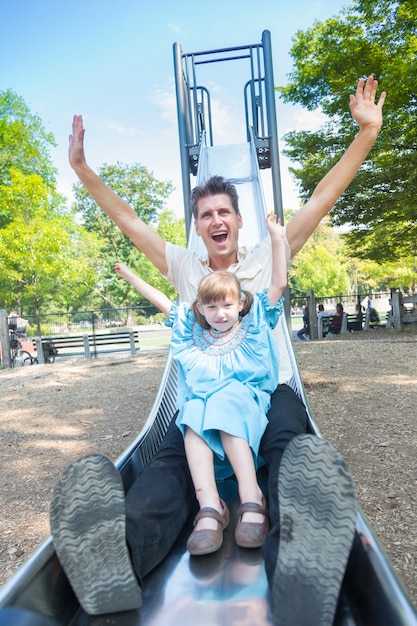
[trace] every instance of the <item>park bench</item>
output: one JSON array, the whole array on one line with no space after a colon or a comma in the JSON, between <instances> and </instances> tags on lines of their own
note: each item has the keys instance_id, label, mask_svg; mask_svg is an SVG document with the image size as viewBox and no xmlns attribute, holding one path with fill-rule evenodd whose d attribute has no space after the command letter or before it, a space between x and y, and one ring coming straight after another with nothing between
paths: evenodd
<instances>
[{"instance_id":1,"label":"park bench","mask_svg":"<svg viewBox=\"0 0 417 626\"><path fill-rule=\"evenodd\" d=\"M376 318L373 318L370 310L367 310L363 320L359 321L356 313L350 314L344 313L344 317L341 329L341 334L348 332L363 330L368 330L372 328L384 328L389 317L389 313L387 313L385 320L380 320L379 313ZM318 338L322 338L327 334L333 318L333 316L320 316L318 319Z\"/></svg>"},{"instance_id":2,"label":"park bench","mask_svg":"<svg viewBox=\"0 0 417 626\"><path fill-rule=\"evenodd\" d=\"M364 318L364 316L358 318L358 316L356 313L350 314L348 312L347 317L347 331L350 332L359 331L363 330Z\"/></svg>"},{"instance_id":3,"label":"park bench","mask_svg":"<svg viewBox=\"0 0 417 626\"><path fill-rule=\"evenodd\" d=\"M333 316L324 315L326 316L318 316L318 339L325 337L329 331L329 326L330 328L333 318ZM345 334L348 330L348 314L344 313L341 327L340 334Z\"/></svg>"},{"instance_id":4,"label":"park bench","mask_svg":"<svg viewBox=\"0 0 417 626\"><path fill-rule=\"evenodd\" d=\"M344 313L344 320L343 318L340 334L343 334L347 332L353 332L358 331L369 328L369 320L368 322L369 316L364 319L360 320L356 313ZM332 322L333 316L318 316L318 337L320 338L325 337ZM373 323L371 327L376 326ZM378 327L382 325L378 323Z\"/></svg>"},{"instance_id":5,"label":"park bench","mask_svg":"<svg viewBox=\"0 0 417 626\"><path fill-rule=\"evenodd\" d=\"M391 318L390 312L386 312L385 318L381 319L380 313L374 314L371 309L367 309L365 316L364 330L368 330L374 328L391 328L390 316Z\"/></svg>"},{"instance_id":6,"label":"park bench","mask_svg":"<svg viewBox=\"0 0 417 626\"><path fill-rule=\"evenodd\" d=\"M36 337L33 341L33 345L38 355L42 352L41 358L38 357L39 362L45 362L45 357L52 346L56 352L55 356L61 358L72 358L78 356L83 356L87 359L93 358L99 354L104 354L128 352L134 357L139 349L138 345L138 332L127 328L127 330L105 333L86 333L79 335L68 335L58 336Z\"/></svg>"}]
</instances>

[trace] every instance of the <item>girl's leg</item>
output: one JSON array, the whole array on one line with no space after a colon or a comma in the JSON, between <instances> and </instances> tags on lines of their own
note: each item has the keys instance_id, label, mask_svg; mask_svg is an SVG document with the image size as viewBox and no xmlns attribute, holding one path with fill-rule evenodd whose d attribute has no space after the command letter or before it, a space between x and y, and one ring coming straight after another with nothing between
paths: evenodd
<instances>
[{"instance_id":1,"label":"girl's leg","mask_svg":"<svg viewBox=\"0 0 417 626\"><path fill-rule=\"evenodd\" d=\"M199 503L200 509L208 507L216 510L223 515L223 511L215 479L213 456L212 450L200 436L187 426L184 438L184 442L187 460L197 499ZM211 529L216 531L218 523L214 518L204 517L196 523L195 530Z\"/></svg>"},{"instance_id":2,"label":"girl's leg","mask_svg":"<svg viewBox=\"0 0 417 626\"><path fill-rule=\"evenodd\" d=\"M224 449L237 478L239 495L242 504L250 502L263 506L263 494L258 484L252 451L247 441L239 437L233 436L224 432L220 432L221 438ZM242 516L242 521L257 523L263 523L264 519L264 515L254 512L245 512Z\"/></svg>"}]
</instances>

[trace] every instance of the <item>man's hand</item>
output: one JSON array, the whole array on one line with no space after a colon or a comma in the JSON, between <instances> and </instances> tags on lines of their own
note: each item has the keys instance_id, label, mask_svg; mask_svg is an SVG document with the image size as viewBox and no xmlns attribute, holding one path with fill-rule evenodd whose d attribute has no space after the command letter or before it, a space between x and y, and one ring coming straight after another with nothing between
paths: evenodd
<instances>
[{"instance_id":1,"label":"man's hand","mask_svg":"<svg viewBox=\"0 0 417 626\"><path fill-rule=\"evenodd\" d=\"M84 138L85 130L83 127L83 123L82 116L73 115L72 133L69 137L69 147L68 154L71 167L76 171L78 167L83 166L86 162L84 151Z\"/></svg>"},{"instance_id":2,"label":"man's hand","mask_svg":"<svg viewBox=\"0 0 417 626\"><path fill-rule=\"evenodd\" d=\"M382 109L386 96L386 92L382 92L377 103L375 103L376 94L378 85L378 81L373 78L373 76L369 76L366 82L363 78L359 80L355 95L350 95L350 108L352 116L357 122L362 130L365 127L375 128L378 132L382 125Z\"/></svg>"}]
</instances>

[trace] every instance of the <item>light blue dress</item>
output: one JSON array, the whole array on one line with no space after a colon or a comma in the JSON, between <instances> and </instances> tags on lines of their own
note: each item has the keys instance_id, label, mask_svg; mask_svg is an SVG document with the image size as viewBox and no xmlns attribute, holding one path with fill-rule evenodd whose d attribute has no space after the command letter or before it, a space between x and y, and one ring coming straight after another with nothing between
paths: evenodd
<instances>
[{"instance_id":1,"label":"light blue dress","mask_svg":"<svg viewBox=\"0 0 417 626\"><path fill-rule=\"evenodd\" d=\"M258 454L260 441L268 422L265 414L270 406L270 395L278 386L279 363L278 349L272 332L283 310L283 297L274 306L270 306L266 290L254 296L254 302L248 314L243 317L240 324L227 335L204 329L198 324L188 304L173 305L167 325L173 327L171 344L173 356L178 365L178 387L177 404L180 411L175 422L184 435L186 425L201 436L214 452L214 458L216 478L222 479L234 474L222 446L219 430L247 440L252 450L256 467L258 463Z\"/></svg>"}]
</instances>

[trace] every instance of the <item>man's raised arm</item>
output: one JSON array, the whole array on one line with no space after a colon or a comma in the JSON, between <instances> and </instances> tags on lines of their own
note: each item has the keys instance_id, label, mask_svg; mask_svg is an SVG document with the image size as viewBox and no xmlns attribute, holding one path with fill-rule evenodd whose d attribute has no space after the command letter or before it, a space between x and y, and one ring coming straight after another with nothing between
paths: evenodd
<instances>
[{"instance_id":1,"label":"man's raised arm","mask_svg":"<svg viewBox=\"0 0 417 626\"><path fill-rule=\"evenodd\" d=\"M333 207L337 200L350 184L375 142L382 125L382 109L386 95L384 91L380 96L379 101L375 102L378 83L371 75L367 80L361 79L358 83L355 95L350 95L350 109L353 117L359 125L359 131L355 138L339 161L326 175L316 187L311 197L288 224L286 229L286 233L292 257L300 250L323 218Z\"/></svg>"},{"instance_id":2,"label":"man's raised arm","mask_svg":"<svg viewBox=\"0 0 417 626\"><path fill-rule=\"evenodd\" d=\"M165 254L165 241L154 230L144 223L128 204L113 192L87 164L84 151L84 131L82 116L73 116L72 133L69 138L69 158L70 164L85 187L95 201L120 229L151 261L162 274L166 275L168 271Z\"/></svg>"}]
</instances>

